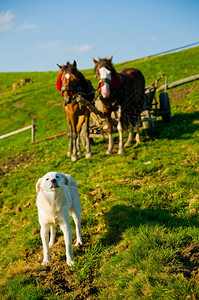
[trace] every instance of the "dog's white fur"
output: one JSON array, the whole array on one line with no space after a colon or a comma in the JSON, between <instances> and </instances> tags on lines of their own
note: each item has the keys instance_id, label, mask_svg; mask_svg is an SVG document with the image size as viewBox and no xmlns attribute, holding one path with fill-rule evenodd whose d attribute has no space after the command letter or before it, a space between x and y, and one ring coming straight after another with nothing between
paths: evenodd
<instances>
[{"instance_id":1,"label":"dog's white fur","mask_svg":"<svg viewBox=\"0 0 199 300\"><path fill-rule=\"evenodd\" d=\"M77 182L73 180L71 176L67 174L63 174L55 172L49 172L41 178L38 181L36 185L37 196L37 200L36 204L38 209L39 221L41 228L40 232L43 246L43 264L46 264L50 262L50 257L49 248L55 243L55 239L56 231L55 225L58 224L63 232L64 236L65 243L66 249L66 255L67 263L70 267L74 263L73 259L72 246L72 242L71 229L69 223L69 213L72 214L76 227L76 245L82 245L81 226L80 224L81 220L81 208L80 204L78 191ZM49 241L49 231L51 227L51 231L50 242Z\"/></svg>"}]
</instances>

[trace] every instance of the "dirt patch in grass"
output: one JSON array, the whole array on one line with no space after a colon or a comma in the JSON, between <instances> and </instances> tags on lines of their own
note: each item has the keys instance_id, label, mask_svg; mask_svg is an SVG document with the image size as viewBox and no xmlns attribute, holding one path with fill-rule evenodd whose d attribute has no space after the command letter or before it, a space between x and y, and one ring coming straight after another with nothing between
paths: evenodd
<instances>
[{"instance_id":1,"label":"dirt patch in grass","mask_svg":"<svg viewBox=\"0 0 199 300\"><path fill-rule=\"evenodd\" d=\"M177 88L172 89L172 91L170 97L171 99L175 101L176 100L181 100L189 96L189 94L196 88L193 86L186 86L184 89L180 90Z\"/></svg>"},{"instance_id":2,"label":"dirt patch in grass","mask_svg":"<svg viewBox=\"0 0 199 300\"><path fill-rule=\"evenodd\" d=\"M178 259L182 265L181 269L180 267L180 272L182 272L186 278L190 279L191 277L198 285L199 283L199 244L192 244L188 246L180 251L177 256Z\"/></svg>"},{"instance_id":3,"label":"dirt patch in grass","mask_svg":"<svg viewBox=\"0 0 199 300\"><path fill-rule=\"evenodd\" d=\"M25 273L29 279L35 279L32 281L41 286L45 289L45 293L46 297L50 297L53 294L57 296L61 296L61 299L68 299L68 298L81 300L88 299L97 299L98 290L97 286L93 283L95 271L90 273L86 280L80 282L77 277L77 272L74 267L68 267L66 263L65 248L64 240L63 236L60 236L55 244L50 251L51 260L50 264L46 266L42 266L43 250L42 245L36 253L28 253L26 263L18 268L12 270L8 277L14 277L19 274ZM90 241L89 236L84 236L84 245L77 248L73 245L74 259L76 265L77 263L78 257L84 257L87 248ZM39 234L38 229L32 234Z\"/></svg>"},{"instance_id":4,"label":"dirt patch in grass","mask_svg":"<svg viewBox=\"0 0 199 300\"><path fill-rule=\"evenodd\" d=\"M5 104L3 104L2 107L2 109L6 111L10 111L11 109Z\"/></svg>"},{"instance_id":5,"label":"dirt patch in grass","mask_svg":"<svg viewBox=\"0 0 199 300\"><path fill-rule=\"evenodd\" d=\"M102 188L98 188L94 190L89 193L89 195L92 199L93 197L93 205L95 206L99 204L99 202L103 201L108 195L106 195L106 194L103 190Z\"/></svg>"},{"instance_id":6,"label":"dirt patch in grass","mask_svg":"<svg viewBox=\"0 0 199 300\"><path fill-rule=\"evenodd\" d=\"M11 157L7 158L7 160L1 163L0 172L0 179L3 178L4 175L10 171L16 169L19 165L20 167L25 164L29 161L33 159L33 156L34 154L21 153Z\"/></svg>"},{"instance_id":7,"label":"dirt patch in grass","mask_svg":"<svg viewBox=\"0 0 199 300\"><path fill-rule=\"evenodd\" d=\"M13 103L13 106L17 108L23 109L24 108L24 104L19 101L17 101Z\"/></svg>"},{"instance_id":8,"label":"dirt patch in grass","mask_svg":"<svg viewBox=\"0 0 199 300\"><path fill-rule=\"evenodd\" d=\"M61 104L63 103L59 102L53 100L48 101L46 103L47 105L51 105L60 107L63 105Z\"/></svg>"},{"instance_id":9,"label":"dirt patch in grass","mask_svg":"<svg viewBox=\"0 0 199 300\"><path fill-rule=\"evenodd\" d=\"M56 261L52 259L51 264L46 267L41 267L35 271L32 272L32 274L27 274L30 276L34 276L37 282L45 288L47 295L54 294L58 296L62 295L64 299L64 295L67 297L71 296L74 299L97 299L97 288L89 280L80 284L76 280L74 273L68 268L66 264L65 259L60 259L60 261Z\"/></svg>"}]
</instances>

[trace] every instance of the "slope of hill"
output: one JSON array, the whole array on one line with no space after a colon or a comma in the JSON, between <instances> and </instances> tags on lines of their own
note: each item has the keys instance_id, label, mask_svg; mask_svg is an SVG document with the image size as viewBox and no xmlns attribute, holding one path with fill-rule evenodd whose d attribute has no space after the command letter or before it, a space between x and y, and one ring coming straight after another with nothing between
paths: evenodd
<instances>
[{"instance_id":1,"label":"slope of hill","mask_svg":"<svg viewBox=\"0 0 199 300\"><path fill-rule=\"evenodd\" d=\"M68 139L64 137L31 145L29 130L1 141L0 158L1 223L0 232L1 299L8 299L195 299L199 298L199 191L198 187L199 157L198 147L199 137L199 104L198 100L199 86L198 82L193 82L169 91L173 119L170 123L164 124L160 118L156 119L154 136L149 137L142 133L142 142L140 146L126 149L123 155L117 156L117 135L115 135L116 150L112 156L105 156L106 141L96 139L92 149L93 157L86 160L83 155L75 164L67 156ZM31 124L31 118L36 120L36 140L65 131L66 124L61 97L56 88L57 72L33 73L0 73L0 102L1 106L0 135ZM82 227L84 244L82 248L77 248L73 245L75 264L70 268L66 267L63 236L59 229L56 243L51 250L52 263L47 267L41 267L42 249L35 200L36 196L35 187L37 180L47 172L54 170L71 174L78 182L82 208ZM169 83L199 73L199 47L175 53L116 65L117 70L133 66L140 69L146 77L146 84L149 84L165 72ZM16 90L12 91L12 84L24 77L30 77L34 83L25 85ZM95 88L97 83L92 70L83 70L85 77L90 78ZM75 235L75 226L71 223L73 238Z\"/></svg>"}]
</instances>

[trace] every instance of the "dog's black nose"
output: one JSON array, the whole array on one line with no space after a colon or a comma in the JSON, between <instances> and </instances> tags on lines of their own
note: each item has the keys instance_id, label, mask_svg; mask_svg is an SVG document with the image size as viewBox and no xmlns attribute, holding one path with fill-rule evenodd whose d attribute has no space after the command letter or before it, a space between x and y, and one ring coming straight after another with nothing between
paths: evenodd
<instances>
[{"instance_id":1,"label":"dog's black nose","mask_svg":"<svg viewBox=\"0 0 199 300\"><path fill-rule=\"evenodd\" d=\"M56 179L52 179L51 181L52 183L56 183Z\"/></svg>"}]
</instances>

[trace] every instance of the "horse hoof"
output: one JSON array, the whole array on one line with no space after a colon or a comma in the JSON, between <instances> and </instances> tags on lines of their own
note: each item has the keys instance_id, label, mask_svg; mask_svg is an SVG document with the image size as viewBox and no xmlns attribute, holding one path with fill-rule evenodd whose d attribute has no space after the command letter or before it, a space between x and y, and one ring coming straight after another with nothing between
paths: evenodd
<instances>
[{"instance_id":1,"label":"horse hoof","mask_svg":"<svg viewBox=\"0 0 199 300\"><path fill-rule=\"evenodd\" d=\"M107 155L111 155L112 154L112 150L107 150L106 153Z\"/></svg>"},{"instance_id":2,"label":"horse hoof","mask_svg":"<svg viewBox=\"0 0 199 300\"><path fill-rule=\"evenodd\" d=\"M122 150L118 150L118 154L123 154L124 152L123 148Z\"/></svg>"},{"instance_id":3,"label":"horse hoof","mask_svg":"<svg viewBox=\"0 0 199 300\"><path fill-rule=\"evenodd\" d=\"M91 158L92 157L92 153L87 153L86 156L86 158Z\"/></svg>"},{"instance_id":4,"label":"horse hoof","mask_svg":"<svg viewBox=\"0 0 199 300\"><path fill-rule=\"evenodd\" d=\"M68 151L67 156L70 156L71 154L71 152L69 152Z\"/></svg>"},{"instance_id":5,"label":"horse hoof","mask_svg":"<svg viewBox=\"0 0 199 300\"><path fill-rule=\"evenodd\" d=\"M78 159L78 157L76 156L72 156L71 159L72 162L76 162Z\"/></svg>"},{"instance_id":6,"label":"horse hoof","mask_svg":"<svg viewBox=\"0 0 199 300\"><path fill-rule=\"evenodd\" d=\"M131 147L133 144L133 142L126 142L124 145L124 147Z\"/></svg>"}]
</instances>

